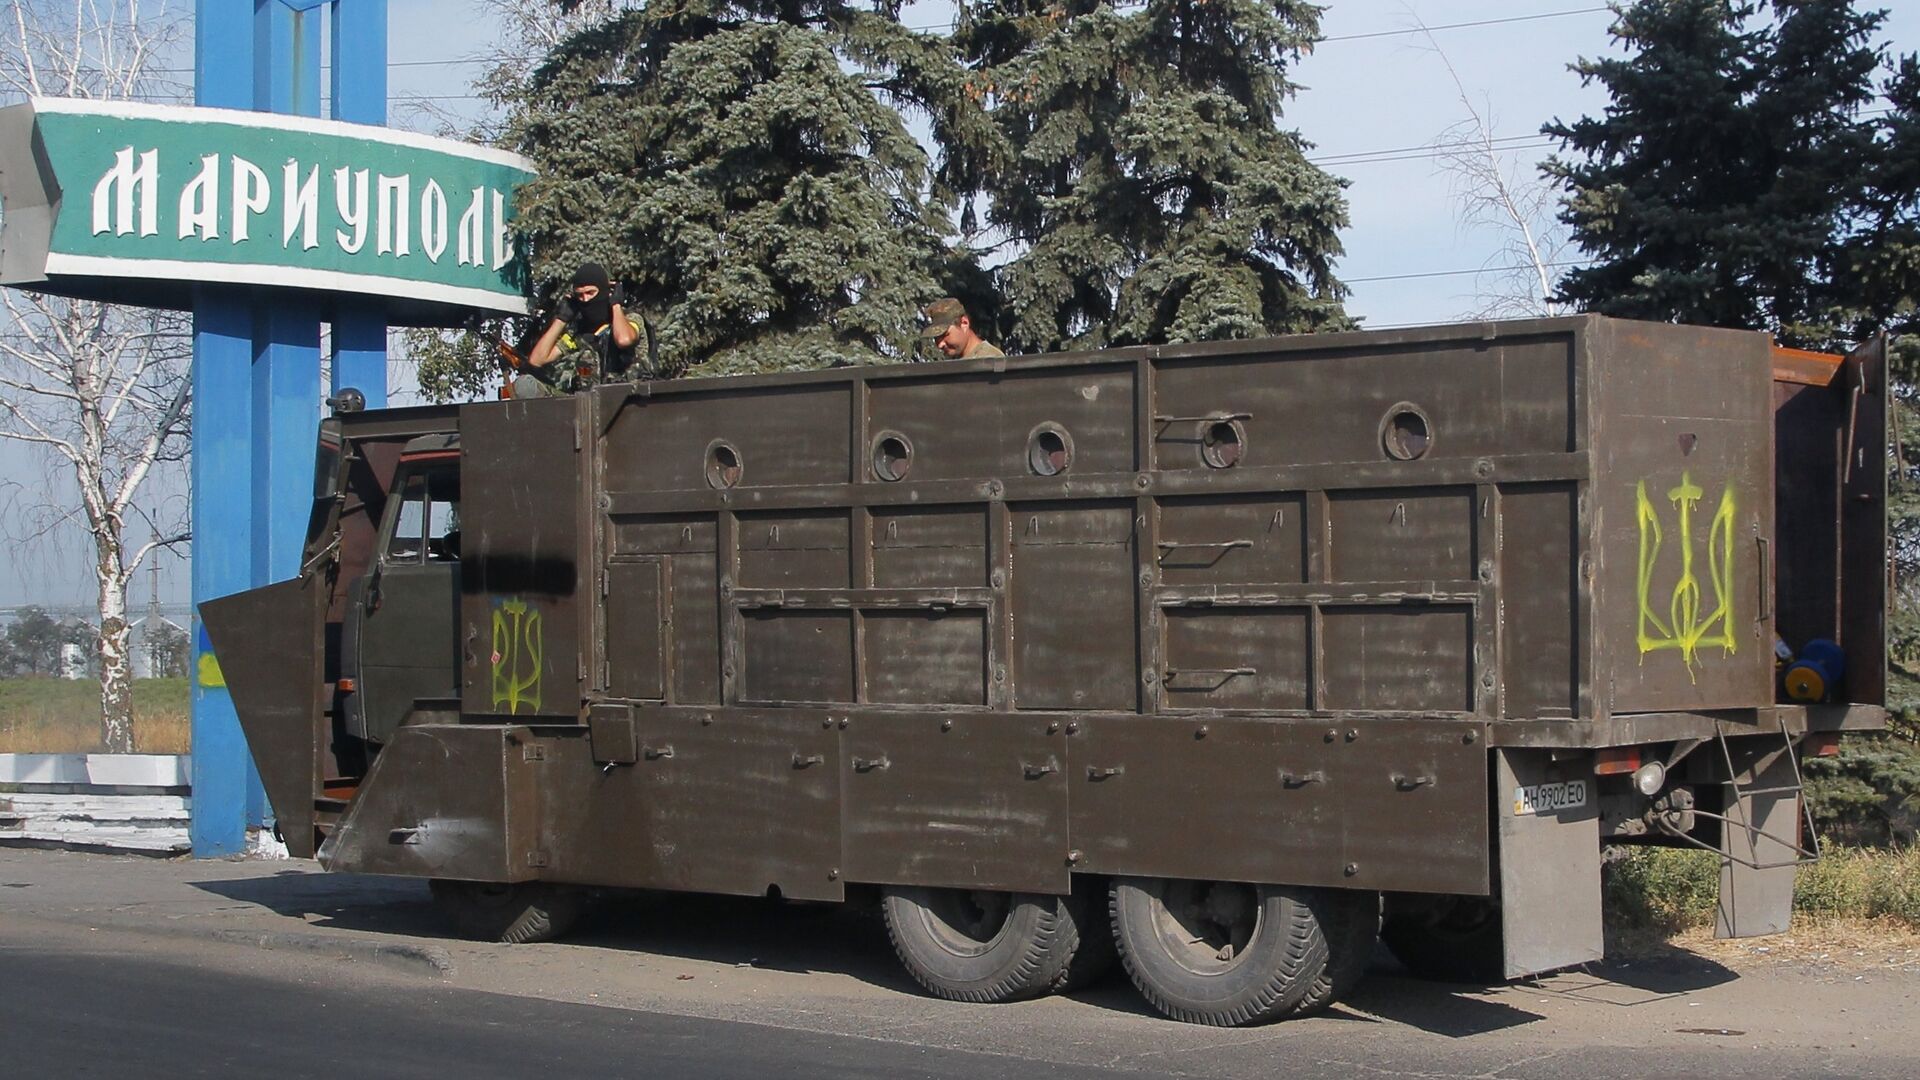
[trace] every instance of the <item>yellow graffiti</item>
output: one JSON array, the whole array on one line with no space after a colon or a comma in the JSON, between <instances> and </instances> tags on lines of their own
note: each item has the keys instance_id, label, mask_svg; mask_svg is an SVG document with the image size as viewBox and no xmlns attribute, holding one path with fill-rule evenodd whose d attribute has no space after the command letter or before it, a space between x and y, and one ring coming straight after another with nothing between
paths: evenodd
<instances>
[{"instance_id":1,"label":"yellow graffiti","mask_svg":"<svg viewBox=\"0 0 1920 1080\"><path fill-rule=\"evenodd\" d=\"M1695 552L1692 516L1705 494L1684 471L1679 484L1666 494L1677 510L1680 545L1680 574L1669 596L1665 620L1656 611L1652 600L1653 580L1664 540L1659 513L1648 496L1644 479L1637 486L1637 515L1639 534L1637 643L1643 664L1646 654L1663 649L1678 649L1691 679L1694 675L1694 664L1701 646L1720 646L1727 655L1738 651L1733 626L1733 545L1735 502L1730 483L1724 488L1706 540L1707 578L1713 590L1714 607L1702 614L1702 587L1695 570Z\"/></svg>"},{"instance_id":2,"label":"yellow graffiti","mask_svg":"<svg viewBox=\"0 0 1920 1080\"><path fill-rule=\"evenodd\" d=\"M541 704L542 661L544 648L542 618L539 610L530 610L525 601L516 597L496 601L492 616L491 699L493 708L516 714L525 706L528 712L538 712Z\"/></svg>"}]
</instances>

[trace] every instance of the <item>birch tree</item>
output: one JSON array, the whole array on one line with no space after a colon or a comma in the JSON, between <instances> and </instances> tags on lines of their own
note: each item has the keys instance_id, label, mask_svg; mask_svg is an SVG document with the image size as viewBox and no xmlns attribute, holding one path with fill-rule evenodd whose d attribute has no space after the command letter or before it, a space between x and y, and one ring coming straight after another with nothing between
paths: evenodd
<instances>
[{"instance_id":1,"label":"birch tree","mask_svg":"<svg viewBox=\"0 0 1920 1080\"><path fill-rule=\"evenodd\" d=\"M157 548L187 541L184 521L157 519L141 498L157 467L185 457L190 413L190 336L185 315L6 289L0 295L5 314L0 330L0 438L39 447L73 483L78 505L59 505L56 492L44 493L55 518L77 524L91 541L91 564L98 604L102 745L114 753L134 750L131 716L131 638L127 592L140 563ZM183 87L166 81L165 60L180 58L185 9L162 0L70 0L64 4L11 1L5 7L4 45L0 45L0 87L9 97L46 96L114 100L178 100Z\"/></svg>"}]
</instances>

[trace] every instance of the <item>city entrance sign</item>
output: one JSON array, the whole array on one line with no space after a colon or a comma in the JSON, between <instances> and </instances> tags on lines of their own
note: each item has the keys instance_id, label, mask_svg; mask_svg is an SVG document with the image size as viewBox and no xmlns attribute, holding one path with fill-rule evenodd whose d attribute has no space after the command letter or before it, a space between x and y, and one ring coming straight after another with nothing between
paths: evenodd
<instances>
[{"instance_id":1,"label":"city entrance sign","mask_svg":"<svg viewBox=\"0 0 1920 1080\"><path fill-rule=\"evenodd\" d=\"M526 267L511 233L513 191L534 175L528 161L508 152L361 124L241 110L42 98L0 110L0 161L32 161L36 167L0 169L5 215L0 241L0 282L69 295L182 308L191 308L196 283L260 285L382 297L389 323L456 323L474 309L514 314L526 312Z\"/></svg>"}]
</instances>

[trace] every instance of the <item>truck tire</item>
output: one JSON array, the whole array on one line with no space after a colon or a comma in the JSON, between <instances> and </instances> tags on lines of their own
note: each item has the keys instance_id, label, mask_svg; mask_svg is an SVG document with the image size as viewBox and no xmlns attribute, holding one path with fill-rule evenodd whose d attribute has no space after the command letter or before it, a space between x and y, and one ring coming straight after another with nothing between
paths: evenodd
<instances>
[{"instance_id":1,"label":"truck tire","mask_svg":"<svg viewBox=\"0 0 1920 1080\"><path fill-rule=\"evenodd\" d=\"M1240 1026L1274 1020L1291 1014L1327 975L1330 957L1328 930L1340 901L1332 891L1298 887L1156 878L1120 878L1113 883L1110 904L1120 958L1133 982L1150 1004L1173 1020L1216 1026Z\"/></svg>"},{"instance_id":2,"label":"truck tire","mask_svg":"<svg viewBox=\"0 0 1920 1080\"><path fill-rule=\"evenodd\" d=\"M891 885L884 890L882 908L893 948L910 974L933 995L950 1000L980 1003L998 1003L1037 997L1065 988L1083 942L1087 905L1075 897Z\"/></svg>"},{"instance_id":3,"label":"truck tire","mask_svg":"<svg viewBox=\"0 0 1920 1080\"><path fill-rule=\"evenodd\" d=\"M515 944L549 941L566 934L585 908L585 892L575 888L541 882L497 883L433 879L429 886L436 904L461 936L481 941Z\"/></svg>"},{"instance_id":4,"label":"truck tire","mask_svg":"<svg viewBox=\"0 0 1920 1080\"><path fill-rule=\"evenodd\" d=\"M1388 897L1380 935L1396 958L1416 977L1454 983L1489 984L1505 982L1499 907L1485 897L1411 895Z\"/></svg>"},{"instance_id":5,"label":"truck tire","mask_svg":"<svg viewBox=\"0 0 1920 1080\"><path fill-rule=\"evenodd\" d=\"M1379 940L1381 901L1379 893L1340 890L1332 899L1328 921L1329 962L1325 971L1295 1008L1292 1015L1301 1016L1317 1013L1344 998L1363 978Z\"/></svg>"}]
</instances>

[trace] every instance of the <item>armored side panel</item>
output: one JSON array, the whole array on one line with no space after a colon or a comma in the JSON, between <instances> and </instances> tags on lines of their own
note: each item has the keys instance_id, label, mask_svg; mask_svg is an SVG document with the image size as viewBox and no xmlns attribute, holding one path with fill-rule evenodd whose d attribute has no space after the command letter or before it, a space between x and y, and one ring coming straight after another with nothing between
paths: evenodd
<instances>
[{"instance_id":1,"label":"armored side panel","mask_svg":"<svg viewBox=\"0 0 1920 1080\"><path fill-rule=\"evenodd\" d=\"M558 718L570 723L581 718L586 666L584 622L593 618L586 591L596 569L584 565L581 399L549 398L465 407L461 412L462 460L460 642L462 711L469 715Z\"/></svg>"},{"instance_id":2,"label":"armored side panel","mask_svg":"<svg viewBox=\"0 0 1920 1080\"><path fill-rule=\"evenodd\" d=\"M307 858L315 852L315 800L320 791L322 758L326 756L326 727L321 721L326 681L323 668L323 632L328 579L314 575L202 603L201 614L269 800L290 855Z\"/></svg>"}]
</instances>

